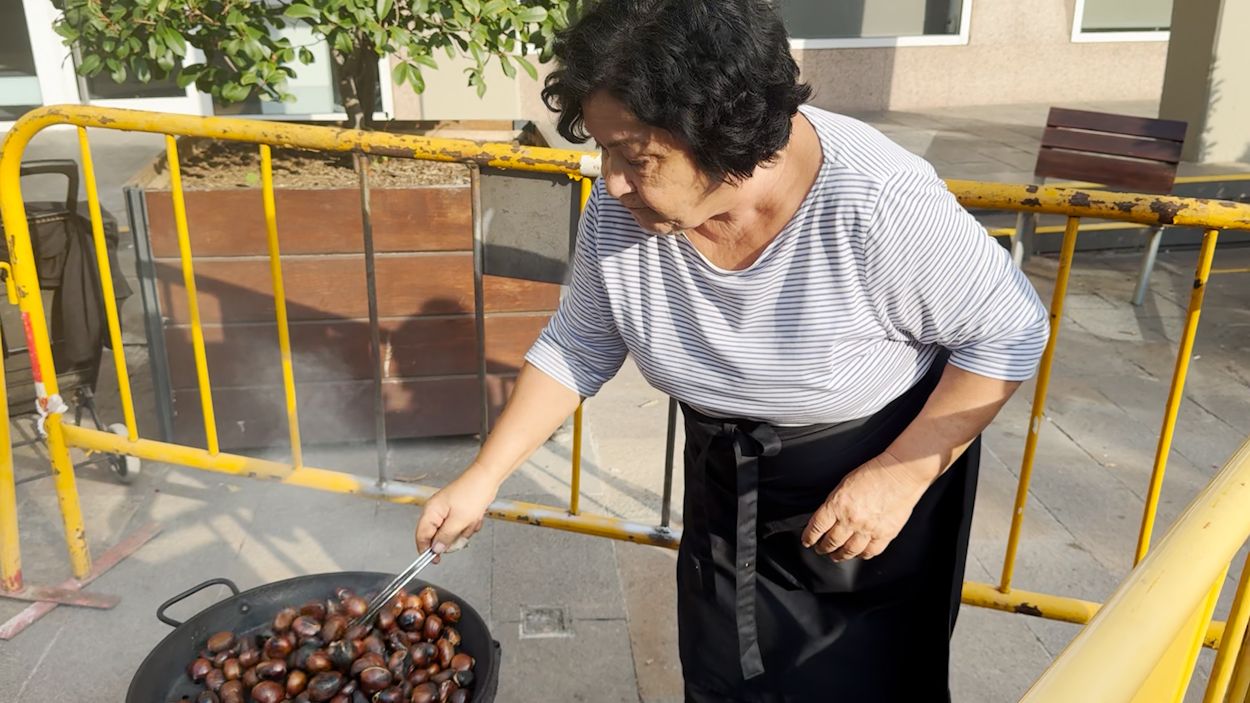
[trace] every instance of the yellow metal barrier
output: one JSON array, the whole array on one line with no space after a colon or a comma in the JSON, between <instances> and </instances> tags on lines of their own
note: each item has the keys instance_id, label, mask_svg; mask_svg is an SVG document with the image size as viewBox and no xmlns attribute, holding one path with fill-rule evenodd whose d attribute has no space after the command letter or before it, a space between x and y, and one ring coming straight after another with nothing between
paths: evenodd
<instances>
[{"instance_id":1,"label":"yellow metal barrier","mask_svg":"<svg viewBox=\"0 0 1250 703\"><path fill-rule=\"evenodd\" d=\"M1022 699L1026 703L1070 703L1074 701L1122 702L1147 699L1141 688L1194 611L1208 610L1212 583L1220 581L1230 562L1250 534L1250 443L1249 439L1191 504L1152 552L1138 565L1088 624L1069 644ZM1207 701L1225 700L1214 689L1209 687ZM1237 611L1245 611L1245 597L1238 600ZM1210 685L1215 686L1222 675L1212 677ZM1156 699L1171 700L1174 694ZM1241 636L1244 630L1231 629Z\"/></svg>"},{"instance_id":2,"label":"yellow metal barrier","mask_svg":"<svg viewBox=\"0 0 1250 703\"><path fill-rule=\"evenodd\" d=\"M436 489L388 481L366 482L351 474L303 466L274 197L270 145L466 163L499 168L561 174L580 180L583 207L599 168L598 157L582 152L224 118L204 118L90 107L51 107L30 112L13 126L0 157L0 209L9 237L16 290L30 342L41 406L47 414L48 441L74 574L83 575L90 565L67 447L123 454L200 469L279 480L289 484L404 503L422 503ZM85 128L92 127L166 134L178 242L191 317L193 348L207 440L205 450L143 439L135 426L124 357L117 339L115 299L104 296L127 419L127 437L63 424L52 362L18 178L22 153L32 136L53 123L79 126L95 235L100 239L98 200ZM192 240L186 216L175 135L258 143L262 166L262 196L293 460L289 464L220 453L212 409L212 396L192 266ZM1059 214L1067 217L1051 311L1051 337L1040 365L1002 574L998 585L965 583L964 603L1076 623L1097 620L1100 604L1068 597L1013 589L1013 574L1071 270L1082 217L1145 225L1196 227L1206 230L1162 424L1135 557L1150 564L1150 538L1219 230L1250 230L1250 206L1213 200L1078 190L1053 186L1023 186L952 180L947 185L965 207ZM491 505L491 517L673 548L682 535L667 525L668 502L659 528L579 511L583 416L580 406L574 418L574 445L568 509L502 500ZM1235 694L1250 676L1245 650L1238 651L1248 613L1244 577L1228 630L1194 605L1181 618L1197 613L1193 641L1221 650L1213 681ZM1192 668L1192 647L1186 650L1178 670ZM0 541L0 557L9 570L8 541Z\"/></svg>"}]
</instances>

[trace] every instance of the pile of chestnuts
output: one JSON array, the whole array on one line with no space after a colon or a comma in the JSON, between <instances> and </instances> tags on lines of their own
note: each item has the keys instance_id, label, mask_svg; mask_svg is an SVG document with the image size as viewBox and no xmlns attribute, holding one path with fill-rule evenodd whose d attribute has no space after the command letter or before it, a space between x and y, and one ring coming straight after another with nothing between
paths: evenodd
<instances>
[{"instance_id":1,"label":"pile of chestnuts","mask_svg":"<svg viewBox=\"0 0 1250 703\"><path fill-rule=\"evenodd\" d=\"M415 594L402 592L380 611L370 626L350 624L366 613L368 601L345 588L338 588L334 598L282 609L262 634L240 637L229 630L209 636L201 653L186 669L191 681L204 686L194 703L468 703L472 697L475 660L459 650L462 638L455 626L461 619L461 606L450 600L441 602L435 589L427 587Z\"/></svg>"}]
</instances>

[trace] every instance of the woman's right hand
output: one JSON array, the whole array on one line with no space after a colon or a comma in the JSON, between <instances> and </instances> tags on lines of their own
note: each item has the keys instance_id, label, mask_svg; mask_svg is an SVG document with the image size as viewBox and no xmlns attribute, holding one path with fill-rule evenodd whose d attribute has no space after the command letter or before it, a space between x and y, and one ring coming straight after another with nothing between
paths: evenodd
<instances>
[{"instance_id":1,"label":"woman's right hand","mask_svg":"<svg viewBox=\"0 0 1250 703\"><path fill-rule=\"evenodd\" d=\"M495 498L499 485L496 479L477 467L472 466L459 477L433 495L424 506L418 522L415 534L418 551L423 552L431 546L438 555L445 552L460 539L467 539L481 529L487 507Z\"/></svg>"}]
</instances>

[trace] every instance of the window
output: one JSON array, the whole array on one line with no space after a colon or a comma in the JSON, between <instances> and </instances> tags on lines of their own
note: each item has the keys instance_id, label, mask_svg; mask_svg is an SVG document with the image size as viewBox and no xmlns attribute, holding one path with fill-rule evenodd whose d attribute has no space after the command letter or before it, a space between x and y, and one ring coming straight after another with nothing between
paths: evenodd
<instances>
[{"instance_id":1,"label":"window","mask_svg":"<svg viewBox=\"0 0 1250 703\"><path fill-rule=\"evenodd\" d=\"M26 17L21 0L0 0L0 120L13 120L28 110L42 104L42 95L27 27Z\"/></svg>"},{"instance_id":2,"label":"window","mask_svg":"<svg viewBox=\"0 0 1250 703\"><path fill-rule=\"evenodd\" d=\"M971 0L776 0L778 10L782 16L795 48L839 48L909 45L966 44Z\"/></svg>"},{"instance_id":3,"label":"window","mask_svg":"<svg viewBox=\"0 0 1250 703\"><path fill-rule=\"evenodd\" d=\"M1076 0L1072 41L1081 42L1130 41L1166 41L1169 37L1173 0Z\"/></svg>"}]
</instances>

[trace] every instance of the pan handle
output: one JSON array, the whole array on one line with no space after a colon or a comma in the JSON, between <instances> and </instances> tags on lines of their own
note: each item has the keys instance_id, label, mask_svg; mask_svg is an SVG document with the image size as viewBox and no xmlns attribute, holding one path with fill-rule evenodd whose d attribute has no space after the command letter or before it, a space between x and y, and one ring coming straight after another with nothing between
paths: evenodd
<instances>
[{"instance_id":1,"label":"pan handle","mask_svg":"<svg viewBox=\"0 0 1250 703\"><path fill-rule=\"evenodd\" d=\"M213 585L226 585L232 592L233 596L238 596L240 592L237 586L227 578L215 578L206 581L183 592L167 600L157 608L156 617L162 622L174 628L181 626L182 622L175 620L165 614L167 609L187 598Z\"/></svg>"}]
</instances>

